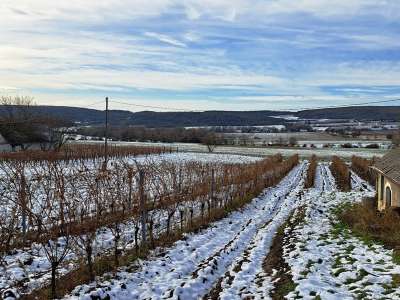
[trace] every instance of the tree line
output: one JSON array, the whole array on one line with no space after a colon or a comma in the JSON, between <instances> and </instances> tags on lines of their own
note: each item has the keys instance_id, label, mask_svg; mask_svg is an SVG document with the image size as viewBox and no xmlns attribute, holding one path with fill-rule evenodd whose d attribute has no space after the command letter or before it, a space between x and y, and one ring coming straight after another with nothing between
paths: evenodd
<instances>
[{"instance_id":1,"label":"tree line","mask_svg":"<svg viewBox=\"0 0 400 300\"><path fill-rule=\"evenodd\" d=\"M173 128L149 128L141 126L122 127L118 126L113 126L109 128L108 135L111 139L123 141L156 142L163 142L170 143L175 142L188 143L217 144L223 144L223 139L222 135L216 133L208 130L199 128L197 129ZM105 135L105 130L104 126L94 126L92 127L82 127L78 129L76 133L82 135L103 138Z\"/></svg>"}]
</instances>

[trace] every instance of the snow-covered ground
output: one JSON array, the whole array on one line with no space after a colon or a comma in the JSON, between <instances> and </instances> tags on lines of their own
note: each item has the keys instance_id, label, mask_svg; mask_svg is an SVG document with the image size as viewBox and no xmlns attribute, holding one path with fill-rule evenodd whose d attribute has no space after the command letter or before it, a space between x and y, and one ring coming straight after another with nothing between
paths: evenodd
<instances>
[{"instance_id":1,"label":"snow-covered ground","mask_svg":"<svg viewBox=\"0 0 400 300\"><path fill-rule=\"evenodd\" d=\"M284 253L285 260L290 267L296 287L294 291L288 295L288 299L313 299L317 296L323 299L400 299L400 288L391 288L392 276L400 276L400 266L393 263L392 252L379 245L369 246L365 244L346 230L335 230L335 224L337 223L332 210L343 203L360 201L363 196L373 196L374 192L372 188L355 174L352 174L354 190L348 193L341 193L333 189L334 182L330 175L328 190L324 186L323 172L330 174L327 166L319 166L317 174L317 188L306 195L308 204L304 221L296 227L292 236L288 239Z\"/></svg>"},{"instance_id":2,"label":"snow-covered ground","mask_svg":"<svg viewBox=\"0 0 400 300\"><path fill-rule=\"evenodd\" d=\"M174 153L153 154L145 156L140 156L126 160L129 162L148 163L149 161L153 163L166 161L172 163L180 163L180 164L188 162L212 163L231 164L241 164L255 162L263 158L260 156L254 156L234 154L225 153L204 153L182 152L172 152Z\"/></svg>"},{"instance_id":3,"label":"snow-covered ground","mask_svg":"<svg viewBox=\"0 0 400 300\"><path fill-rule=\"evenodd\" d=\"M211 225L208 229L196 234L188 235L185 240L179 241L171 248L159 255L147 260L122 269L117 274L105 276L97 282L77 287L67 299L91 299L91 297L110 297L114 299L161 299L168 296L177 299L197 299L206 294L213 286L238 259L247 252L249 246L256 244L262 247L261 242L266 243L260 238L264 235L274 235L274 229L281 221L294 208L298 193L303 183L306 169L306 162L298 166L277 186L265 190L264 194L254 200L241 211L234 212L228 217ZM253 252L257 257L257 248ZM131 272L132 268L139 271Z\"/></svg>"},{"instance_id":4,"label":"snow-covered ground","mask_svg":"<svg viewBox=\"0 0 400 300\"><path fill-rule=\"evenodd\" d=\"M268 156L280 153L284 156L291 156L295 154L299 154L301 158L309 158L314 154L321 158L329 158L334 155L335 155L348 159L354 155L366 158L379 157L383 156L388 151L384 149L376 149L358 148L348 149L318 148L312 149L298 148L258 147L230 146L217 146L214 151L217 153L234 154ZM169 143L123 142L111 142L111 144L125 146L134 145L139 146L162 147L170 147L173 149L179 149L179 151L190 152L208 152L206 145L186 143ZM86 141L83 143L99 143L94 141Z\"/></svg>"},{"instance_id":5,"label":"snow-covered ground","mask_svg":"<svg viewBox=\"0 0 400 300\"><path fill-rule=\"evenodd\" d=\"M313 299L318 296L322 299L352 299L356 298L381 299L400 299L400 290L391 287L393 275L400 274L400 267L393 262L391 252L380 246L369 247L348 232L335 232L335 220L332 211L337 205L347 202L360 201L362 197L373 195L374 189L352 172L352 180L353 191L346 193L338 193L334 180L327 164L320 164L317 169L316 187L305 191L303 185L307 162L297 167L276 187L270 188L240 211L235 212L225 219L214 223L207 229L195 234L187 235L185 239L177 242L170 248L156 250L150 258L120 269L118 273L106 275L89 284L76 287L65 299L197 299L210 297L222 299L267 299L276 282L263 271L263 264L277 230L289 218L292 213L301 207L306 207L304 220L294 228L291 236L286 239L283 257L289 266L295 285L295 290L287 295L287 299L295 299L300 296L306 299Z\"/></svg>"},{"instance_id":6,"label":"snow-covered ground","mask_svg":"<svg viewBox=\"0 0 400 300\"><path fill-rule=\"evenodd\" d=\"M304 209L304 219L294 225L289 235L288 228L285 232L282 257L289 269L285 271L291 274L294 285L293 290L285 297L289 299L355 299L400 299L400 289L393 284L393 279L400 275L400 266L393 261L392 252L378 245L367 245L344 229L337 230L334 209L343 203L360 201L364 197L374 196L374 188L352 172L352 191L344 193L338 191L328 164L318 164L314 188L304 190L304 183L308 162L302 162L289 173L277 186L266 189L262 194L240 210L196 233L190 234L167 249L156 249L148 259L137 261L128 266L122 267L115 273L106 274L97 278L95 282L78 286L64 298L69 300L80 299L186 299L216 298L223 299L269 299L278 280L264 270L264 263L278 229L290 218L293 218L300 209ZM26 263L30 258L19 252L18 267L5 271L9 277L20 277L35 285L35 271L22 277ZM109 246L100 246L97 251L111 247L113 239L107 231L101 231L98 239ZM132 225L127 223L127 229L123 230L126 240L132 239ZM29 263L28 269L32 269L41 264L35 260ZM70 264L63 267L66 273L75 259L71 256Z\"/></svg>"},{"instance_id":7,"label":"snow-covered ground","mask_svg":"<svg viewBox=\"0 0 400 300\"><path fill-rule=\"evenodd\" d=\"M42 245L33 243L30 247L22 249L15 249L1 257L0 268L0 293L19 286L14 290L14 294L27 293L48 283L50 279L50 264L43 249ZM188 162L196 162L218 164L245 164L255 162L262 158L241 155L219 154L191 153L169 153L167 154L142 156L126 158L128 163L155 164L164 162L180 164ZM96 235L93 245L93 256L108 254L114 248L114 236L109 228L99 228ZM134 241L136 228L140 229L140 225L138 219L132 219L120 225L121 236L120 247L124 249L131 249L135 246ZM58 271L60 275L65 274L76 268L80 258L82 257L80 248L76 247L71 250ZM157 221L154 230L155 237L166 231L167 215L167 211L160 209L152 210L151 214ZM188 203L182 202L176 210L187 210L192 209L194 217L198 217L200 213L200 202L192 202ZM171 229L179 225L179 214L176 212L171 221ZM28 168L26 176L33 176ZM64 167L68 168L68 162L66 162ZM140 243L140 234L137 241ZM114 161L110 159L110 165ZM34 192L42 192L39 190Z\"/></svg>"}]
</instances>

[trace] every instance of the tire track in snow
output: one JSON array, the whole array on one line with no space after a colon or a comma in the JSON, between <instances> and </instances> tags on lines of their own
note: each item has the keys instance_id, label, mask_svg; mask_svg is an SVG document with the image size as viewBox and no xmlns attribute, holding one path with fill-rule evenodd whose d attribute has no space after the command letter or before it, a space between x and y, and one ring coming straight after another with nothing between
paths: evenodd
<instances>
[{"instance_id":1,"label":"tire track in snow","mask_svg":"<svg viewBox=\"0 0 400 300\"><path fill-rule=\"evenodd\" d=\"M290 265L296 287L295 291L291 292L286 298L290 299L307 298L312 294L323 299L400 299L399 291L387 289L391 282L390 274L400 274L400 268L392 262L391 252L378 245L373 246L367 245L347 231L343 232L334 231L335 217L330 210L343 203L355 203L372 193L367 189L361 189L356 191L346 192L333 192L325 191L318 196L310 197L304 225L298 226L295 230L296 235L291 242L296 246L294 250L287 248L285 252L286 262Z\"/></svg>"},{"instance_id":2,"label":"tire track in snow","mask_svg":"<svg viewBox=\"0 0 400 300\"><path fill-rule=\"evenodd\" d=\"M351 185L352 189L357 191L364 192L362 191L370 192L374 192L374 189L368 182L364 180L355 173L354 171L350 170L351 174Z\"/></svg>"},{"instance_id":3,"label":"tire track in snow","mask_svg":"<svg viewBox=\"0 0 400 300\"><path fill-rule=\"evenodd\" d=\"M281 209L286 204L286 200L289 195L293 194L292 190L303 183L306 168L304 162L301 168L296 175L294 180L289 183L289 185L283 187L284 191L278 191L275 197L278 199L267 214L259 214L258 218L252 218L248 223L247 227L239 232L236 238L231 241L219 251L206 260L206 263L201 264L197 270L192 274L192 278L184 283L173 291L169 296L177 297L181 299L191 299L204 296L218 279L233 263L237 258L242 256L248 244L252 242L260 233L264 229L274 220ZM197 288L199 283L209 287L198 291Z\"/></svg>"},{"instance_id":4,"label":"tire track in snow","mask_svg":"<svg viewBox=\"0 0 400 300\"><path fill-rule=\"evenodd\" d=\"M265 257L269 250L273 239L278 229L287 219L294 210L297 207L302 203L301 199L304 192L304 180L306 173L304 168L301 180L292 183L290 192L286 194L281 204L276 210L273 218L260 227L252 238L248 247L235 260L223 277L219 280L217 289L221 291L214 290L207 298L217 299L250 299L255 297L262 298L268 293L266 284L272 286L266 279L267 276L263 270L263 264Z\"/></svg>"},{"instance_id":5,"label":"tire track in snow","mask_svg":"<svg viewBox=\"0 0 400 300\"><path fill-rule=\"evenodd\" d=\"M67 299L90 299L94 297L117 299L194 299L204 296L212 287L214 283L227 269L238 255L243 252L260 227L273 218L275 209L282 205L282 201L294 186L298 185L304 175L306 164L302 163L294 168L277 186L266 189L263 195L255 199L240 211L233 212L230 216L220 221L211 224L209 228L197 234L188 235L186 239L177 242L161 256L142 262L137 272L133 272L130 266L111 276L105 276L106 280L77 287Z\"/></svg>"},{"instance_id":6,"label":"tire track in snow","mask_svg":"<svg viewBox=\"0 0 400 300\"><path fill-rule=\"evenodd\" d=\"M316 179L317 183L315 185L316 188L325 192L337 191L336 184L336 182L329 168L329 164L320 163L317 169L319 170L316 175Z\"/></svg>"},{"instance_id":7,"label":"tire track in snow","mask_svg":"<svg viewBox=\"0 0 400 300\"><path fill-rule=\"evenodd\" d=\"M319 165L317 171L316 188L309 190L304 196L304 179L297 187L293 187L293 190L287 197L274 218L258 231L250 244L241 257L237 258L235 262L225 274L218 283L218 287L219 292L213 291L208 298L225 300L234 299L265 299L274 286L270 276L263 271L263 263L269 251L277 230L290 216L296 209L304 204L303 198L318 197L325 191L330 191L335 190L334 179L326 165Z\"/></svg>"}]
</instances>

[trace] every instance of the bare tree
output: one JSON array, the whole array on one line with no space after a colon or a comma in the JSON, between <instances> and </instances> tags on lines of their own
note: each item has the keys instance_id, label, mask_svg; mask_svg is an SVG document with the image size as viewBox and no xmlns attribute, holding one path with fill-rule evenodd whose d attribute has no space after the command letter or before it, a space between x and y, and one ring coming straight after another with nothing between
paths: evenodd
<instances>
[{"instance_id":1,"label":"bare tree","mask_svg":"<svg viewBox=\"0 0 400 300\"><path fill-rule=\"evenodd\" d=\"M202 144L206 145L208 150L210 153L214 152L215 149L217 144L219 143L219 137L214 133L212 132L210 132L207 134L201 139L202 143Z\"/></svg>"},{"instance_id":2,"label":"bare tree","mask_svg":"<svg viewBox=\"0 0 400 300\"><path fill-rule=\"evenodd\" d=\"M292 146L298 145L297 144L297 138L293 136L292 135L289 139L289 145Z\"/></svg>"},{"instance_id":3,"label":"bare tree","mask_svg":"<svg viewBox=\"0 0 400 300\"><path fill-rule=\"evenodd\" d=\"M34 98L27 96L2 96L0 99L0 132L9 143L14 150L19 146L23 150L28 149L32 144L36 143L40 144L42 150L59 149L65 141L63 129L62 131L61 128L67 126L69 124L56 118L51 118L40 113L35 108Z\"/></svg>"}]
</instances>

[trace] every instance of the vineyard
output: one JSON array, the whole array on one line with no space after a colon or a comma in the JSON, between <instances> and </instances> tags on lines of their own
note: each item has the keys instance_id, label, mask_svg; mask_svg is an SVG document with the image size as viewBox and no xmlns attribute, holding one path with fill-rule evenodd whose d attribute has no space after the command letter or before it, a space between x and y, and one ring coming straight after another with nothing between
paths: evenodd
<instances>
[{"instance_id":1,"label":"vineyard","mask_svg":"<svg viewBox=\"0 0 400 300\"><path fill-rule=\"evenodd\" d=\"M56 292L56 274L65 274L71 271L77 261L85 261L90 278L95 278L94 260L105 253L112 254L114 266L118 266L120 257L124 250L132 248L137 252L146 247L154 247L158 239L172 239L176 232L183 232L198 224L206 224L228 210L255 196L268 186L274 185L299 162L296 156L284 161L279 155L264 159L253 159L252 163L202 162L196 160L175 162L156 155L151 151L145 156L138 156L147 149L113 149L106 170L101 152L90 147L84 149L79 157L77 149L41 160L34 152L23 160L12 157L4 158L0 163L2 208L0 249L2 257L14 249L30 248L45 255L47 266L51 266L51 283L54 297ZM23 278L24 286L19 292L28 293L35 289L37 282L31 282ZM98 245L95 241L101 241L105 235L110 243ZM43 271L39 266L39 270L32 270L33 275ZM14 279L8 284L18 284L18 279Z\"/></svg>"},{"instance_id":2,"label":"vineyard","mask_svg":"<svg viewBox=\"0 0 400 300\"><path fill-rule=\"evenodd\" d=\"M338 192L336 182L327 163L318 163L315 171L314 188L304 189L309 165L306 161L295 166L276 186L268 188L241 209L232 213L219 221L211 223L208 228L187 236L183 239L140 263L134 263L122 268L116 273L110 273L87 284L77 286L64 299L160 299L166 298L177 299L261 299L265 298L280 299L284 296L288 299L310 298L325 299L379 299L383 298L400 299L400 288L397 279L400 274L400 266L392 259L391 252L379 245L366 245L345 228L341 228L333 212L343 205L359 202L363 197L372 195L371 187L356 175L351 173L352 181L364 183L356 186L349 192ZM379 268L373 267L379 264Z\"/></svg>"},{"instance_id":3,"label":"vineyard","mask_svg":"<svg viewBox=\"0 0 400 300\"><path fill-rule=\"evenodd\" d=\"M351 176L350 171L348 167L344 161L340 158L336 156L333 156L331 164L330 169L335 179L337 184L341 191L350 191L351 189Z\"/></svg>"},{"instance_id":4,"label":"vineyard","mask_svg":"<svg viewBox=\"0 0 400 300\"><path fill-rule=\"evenodd\" d=\"M0 162L0 194L1 198L0 241L1 260L0 289L3 299L45 299L65 296L70 299L141 299L169 297L176 299L236 299L275 293L273 279L280 271L278 265L276 274L268 269L268 250L275 247L275 237L283 226L289 226L288 220L309 209L322 209L311 205L319 196L327 199L336 193L336 187L346 183L346 194L352 199L367 193L374 193L373 189L339 158L334 157L331 164L319 163L316 157L300 162L297 155L285 159L279 154L264 158L236 155L175 153L168 149L124 148L110 148L107 163L104 158L104 147L80 147L66 148L60 153L28 152L23 159L19 153L5 155ZM286 235L279 239L283 244Z\"/></svg>"},{"instance_id":5,"label":"vineyard","mask_svg":"<svg viewBox=\"0 0 400 300\"><path fill-rule=\"evenodd\" d=\"M374 159L369 160L361 157L353 156L351 162L351 166L352 170L358 174L361 178L368 182L372 185L375 185L376 177L372 170L370 168L374 163Z\"/></svg>"},{"instance_id":6,"label":"vineyard","mask_svg":"<svg viewBox=\"0 0 400 300\"><path fill-rule=\"evenodd\" d=\"M318 161L317 157L314 155L313 155L310 160L310 164L308 169L307 172L307 176L305 184L305 188L310 188L314 187L315 183L315 178Z\"/></svg>"},{"instance_id":7,"label":"vineyard","mask_svg":"<svg viewBox=\"0 0 400 300\"><path fill-rule=\"evenodd\" d=\"M57 160L70 161L94 159L103 159L106 152L104 145L66 144L56 151L51 150L47 151L35 150L28 150L21 152L4 152L0 153L0 160L14 160L30 162L35 161L53 161ZM163 147L149 147L127 146L121 146L109 145L107 148L107 155L110 157L127 157L145 155L167 153L173 152L173 148Z\"/></svg>"}]
</instances>

